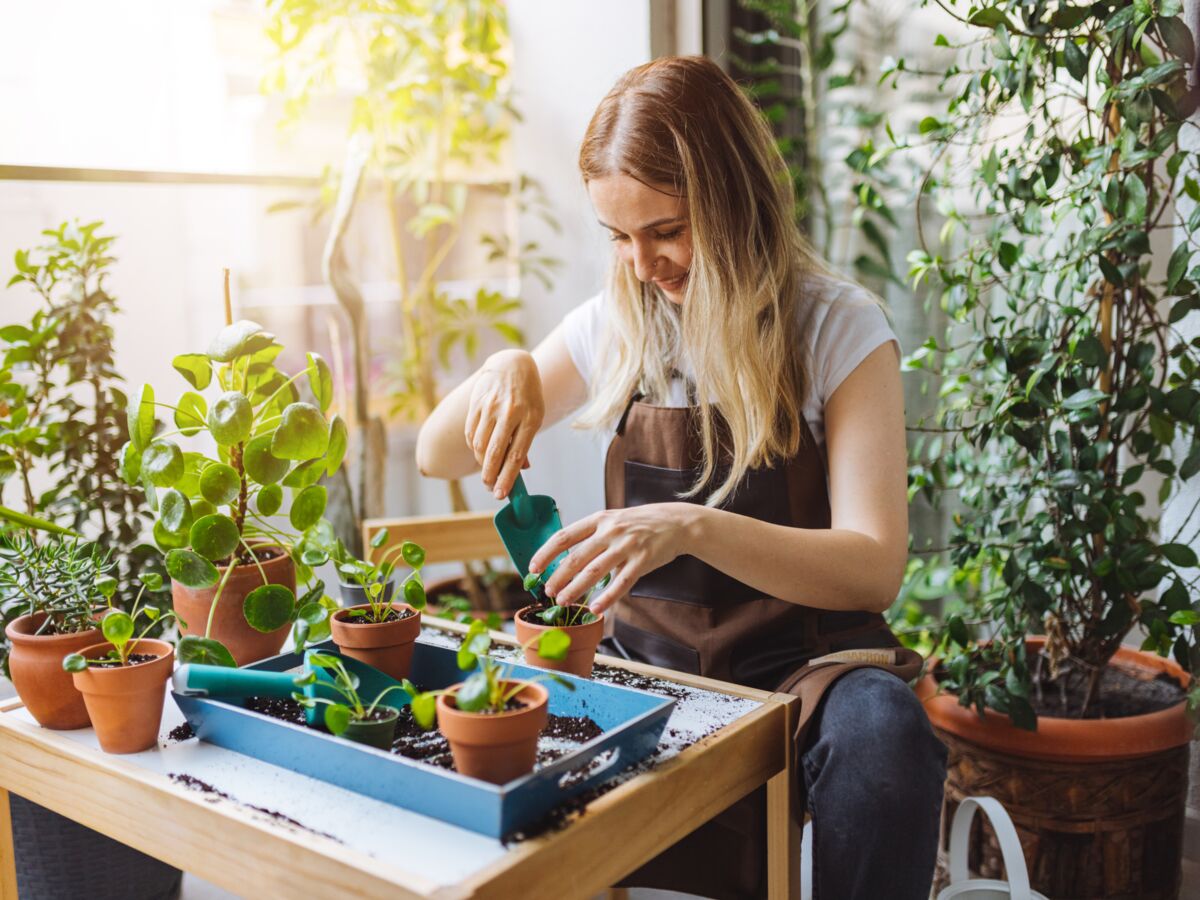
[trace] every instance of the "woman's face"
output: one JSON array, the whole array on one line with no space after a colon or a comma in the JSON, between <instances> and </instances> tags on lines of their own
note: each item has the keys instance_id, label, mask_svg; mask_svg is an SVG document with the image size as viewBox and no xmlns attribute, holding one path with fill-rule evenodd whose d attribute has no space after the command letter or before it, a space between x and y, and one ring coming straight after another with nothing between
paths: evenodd
<instances>
[{"instance_id":1,"label":"woman's face","mask_svg":"<svg viewBox=\"0 0 1200 900\"><path fill-rule=\"evenodd\" d=\"M632 267L639 281L655 284L671 302L682 303L692 256L692 244L687 205L685 199L652 188L627 175L619 174L591 180L586 185L600 224L609 230L619 258Z\"/></svg>"}]
</instances>

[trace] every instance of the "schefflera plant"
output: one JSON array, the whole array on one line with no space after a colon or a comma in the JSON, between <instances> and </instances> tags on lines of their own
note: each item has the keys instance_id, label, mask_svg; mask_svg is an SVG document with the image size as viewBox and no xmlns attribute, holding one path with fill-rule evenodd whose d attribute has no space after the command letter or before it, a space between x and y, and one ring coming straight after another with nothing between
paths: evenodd
<instances>
[{"instance_id":1,"label":"schefflera plant","mask_svg":"<svg viewBox=\"0 0 1200 900\"><path fill-rule=\"evenodd\" d=\"M243 610L246 622L259 632L272 632L300 617L314 630L327 629L328 610L336 606L304 560L304 540L323 519L327 497L319 478L336 473L346 453L348 430L339 414L328 415L334 391L330 366L316 353L307 354L307 368L289 377L274 365L283 348L273 335L252 321L239 321L223 328L206 352L177 355L172 365L191 387L172 404L157 402L152 386L144 384L130 400L128 411L130 441L123 449L121 468L124 479L142 484L155 517L153 537L165 554L169 577L191 589L217 588L202 638L191 635L180 640L180 659L233 665L231 654L211 637L213 619L227 579L237 566L262 566L254 548L273 548L292 557L298 584L308 586L298 602L293 590L267 580L244 597ZM306 380L316 404L301 401L297 383ZM174 428L159 429L158 410L169 410ZM286 501L288 528L278 522ZM184 450L181 438L204 449Z\"/></svg>"}]
</instances>

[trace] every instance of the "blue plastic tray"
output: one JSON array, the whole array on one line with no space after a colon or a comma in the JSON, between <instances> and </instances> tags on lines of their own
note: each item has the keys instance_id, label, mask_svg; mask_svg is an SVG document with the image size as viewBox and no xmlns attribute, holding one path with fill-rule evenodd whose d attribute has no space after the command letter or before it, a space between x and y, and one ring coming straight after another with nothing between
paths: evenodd
<instances>
[{"instance_id":1,"label":"blue plastic tray","mask_svg":"<svg viewBox=\"0 0 1200 900\"><path fill-rule=\"evenodd\" d=\"M500 838L538 821L558 804L636 764L656 748L675 701L641 691L563 675L577 686L573 692L550 680L539 682L549 691L549 711L555 715L591 717L604 733L545 767L500 786L256 713L230 702L173 694L176 702L199 739L485 835ZM457 668L455 650L417 640L411 678L422 689L438 689L461 681L465 674ZM290 652L255 663L248 668L285 671L302 665L301 656ZM530 677L542 670L513 663L514 678ZM337 652L331 641L317 647ZM389 695L398 703L404 692Z\"/></svg>"}]
</instances>

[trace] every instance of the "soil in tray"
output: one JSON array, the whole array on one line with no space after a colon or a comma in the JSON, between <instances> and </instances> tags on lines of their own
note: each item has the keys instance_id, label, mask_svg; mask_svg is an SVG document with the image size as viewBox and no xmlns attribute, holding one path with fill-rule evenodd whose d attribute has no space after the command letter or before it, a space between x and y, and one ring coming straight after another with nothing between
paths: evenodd
<instances>
[{"instance_id":1,"label":"soil in tray","mask_svg":"<svg viewBox=\"0 0 1200 900\"><path fill-rule=\"evenodd\" d=\"M410 759L453 771L454 767L449 744L437 729L424 730L413 719L410 708L405 706L400 711L392 752ZM588 742L604 732L590 717L567 717L550 714L547 726L539 738L537 765L544 766L564 756L574 748ZM291 699L261 698L249 698L245 703L245 708L291 723L306 726L305 709Z\"/></svg>"}]
</instances>

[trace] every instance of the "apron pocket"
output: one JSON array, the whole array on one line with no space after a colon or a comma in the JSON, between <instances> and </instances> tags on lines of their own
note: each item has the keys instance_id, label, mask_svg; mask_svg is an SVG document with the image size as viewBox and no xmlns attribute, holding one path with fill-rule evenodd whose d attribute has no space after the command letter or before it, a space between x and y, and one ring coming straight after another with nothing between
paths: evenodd
<instances>
[{"instance_id":1,"label":"apron pocket","mask_svg":"<svg viewBox=\"0 0 1200 900\"><path fill-rule=\"evenodd\" d=\"M700 655L696 649L659 634L636 627L618 618L613 623L613 637L630 656L634 660L690 674L700 674Z\"/></svg>"}]
</instances>

